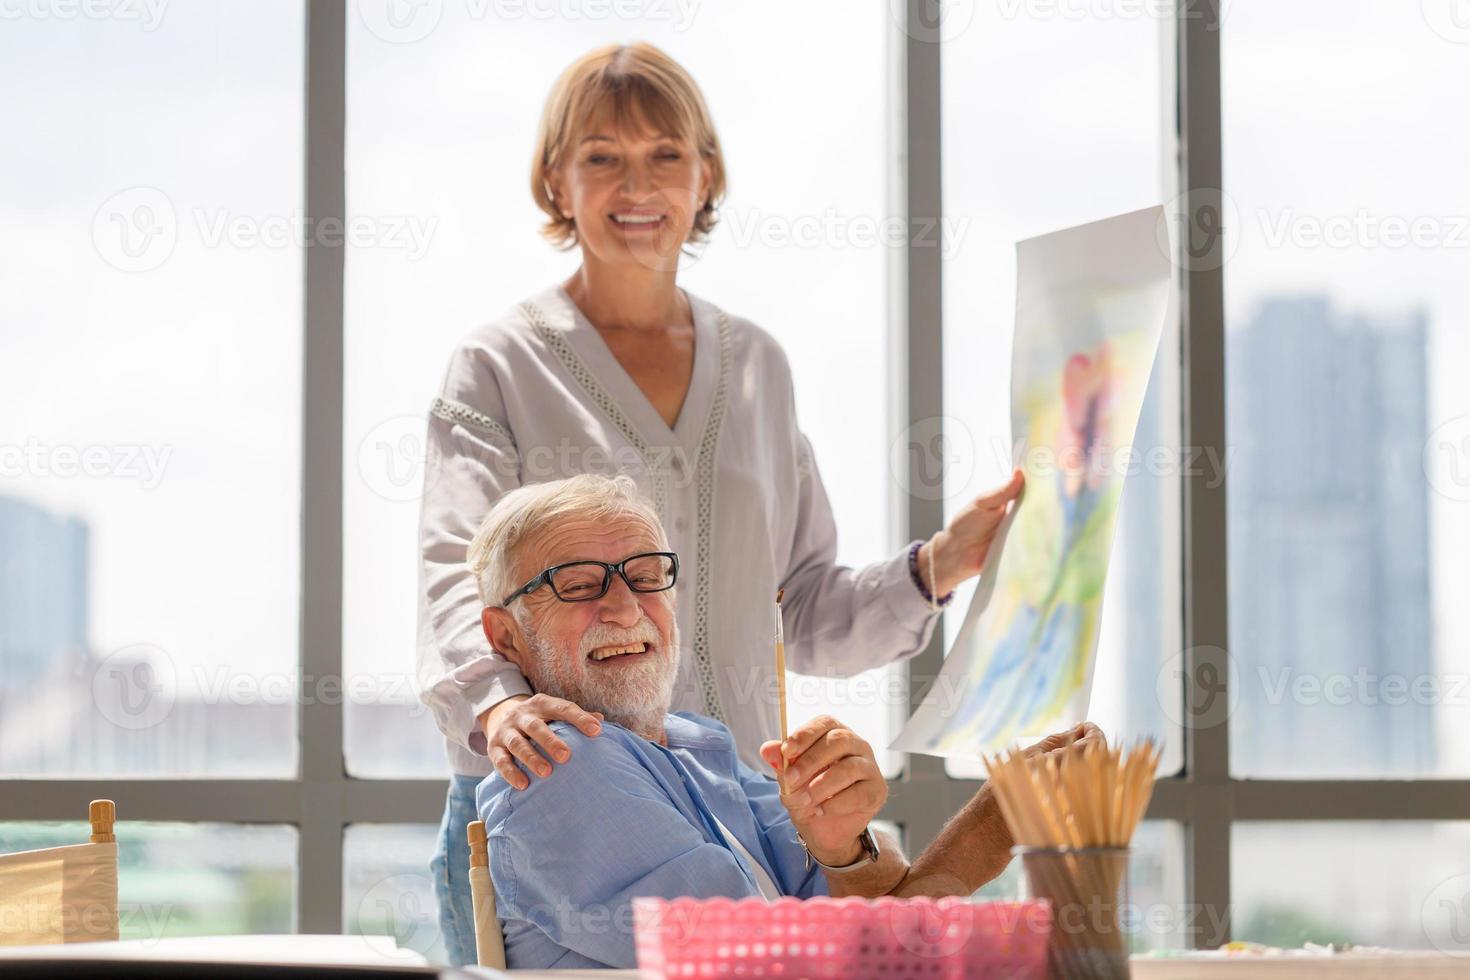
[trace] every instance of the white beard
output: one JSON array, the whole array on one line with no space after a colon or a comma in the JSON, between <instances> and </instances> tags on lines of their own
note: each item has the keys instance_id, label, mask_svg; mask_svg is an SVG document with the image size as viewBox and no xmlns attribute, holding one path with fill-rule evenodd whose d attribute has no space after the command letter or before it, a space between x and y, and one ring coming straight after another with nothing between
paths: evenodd
<instances>
[{"instance_id":1,"label":"white beard","mask_svg":"<svg viewBox=\"0 0 1470 980\"><path fill-rule=\"evenodd\" d=\"M677 626L672 626L668 644L664 643L653 624L647 617L630 630L602 625L592 626L582 637L579 650L557 649L522 624L535 665L531 682L536 691L573 702L585 710L600 712L605 718L644 736L663 732L663 720L671 705L678 667L679 640ZM641 664L611 668L603 678L589 677L587 672L599 669L588 665L578 677L578 665L586 665L587 654L597 647L645 642L653 653Z\"/></svg>"}]
</instances>

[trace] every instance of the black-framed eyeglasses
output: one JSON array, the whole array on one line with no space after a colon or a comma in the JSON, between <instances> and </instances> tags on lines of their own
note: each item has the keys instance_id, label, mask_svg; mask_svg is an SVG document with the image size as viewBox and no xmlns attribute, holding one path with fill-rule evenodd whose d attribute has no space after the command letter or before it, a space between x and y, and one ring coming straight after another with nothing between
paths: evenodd
<instances>
[{"instance_id":1,"label":"black-framed eyeglasses","mask_svg":"<svg viewBox=\"0 0 1470 980\"><path fill-rule=\"evenodd\" d=\"M678 577L678 556L672 552L648 552L630 556L617 563L583 560L560 564L546 569L503 599L502 606L507 606L518 597L532 593L544 585L549 585L555 597L564 602L592 601L604 596L610 587L614 573L620 576L632 592L653 593L672 588Z\"/></svg>"}]
</instances>

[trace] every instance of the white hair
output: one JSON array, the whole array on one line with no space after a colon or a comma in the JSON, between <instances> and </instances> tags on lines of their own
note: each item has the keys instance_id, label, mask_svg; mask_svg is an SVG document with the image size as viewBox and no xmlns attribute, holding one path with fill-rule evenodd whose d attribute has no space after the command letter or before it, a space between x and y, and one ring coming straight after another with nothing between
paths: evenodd
<instances>
[{"instance_id":1,"label":"white hair","mask_svg":"<svg viewBox=\"0 0 1470 980\"><path fill-rule=\"evenodd\" d=\"M639 494L636 483L626 475L611 476L583 474L564 479L522 486L501 496L485 517L468 549L468 567L475 577L481 601L486 606L499 606L507 594L525 583L515 580L520 549L524 543L571 516L604 521L617 517L637 517L647 522L656 532L660 551L668 548L667 539L656 510Z\"/></svg>"}]
</instances>

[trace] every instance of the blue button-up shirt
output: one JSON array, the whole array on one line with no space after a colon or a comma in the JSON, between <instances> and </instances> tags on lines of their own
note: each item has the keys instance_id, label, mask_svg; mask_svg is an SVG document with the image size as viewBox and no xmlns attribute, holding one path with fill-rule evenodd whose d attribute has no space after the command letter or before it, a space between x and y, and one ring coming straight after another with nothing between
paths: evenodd
<instances>
[{"instance_id":1,"label":"blue button-up shirt","mask_svg":"<svg viewBox=\"0 0 1470 980\"><path fill-rule=\"evenodd\" d=\"M571 749L571 759L523 791L512 790L498 774L487 777L477 789L477 812L486 825L493 882L508 966L517 969L635 967L631 899L641 896L747 897L761 894L752 871L728 845L715 822L716 818L762 866L783 894L802 898L827 894L826 880L818 868L809 869L774 779L756 773L740 761L727 727L698 714L682 712L665 716L667 747L645 739L614 723L605 723L600 736L587 737L566 722L551 725Z\"/></svg>"}]
</instances>

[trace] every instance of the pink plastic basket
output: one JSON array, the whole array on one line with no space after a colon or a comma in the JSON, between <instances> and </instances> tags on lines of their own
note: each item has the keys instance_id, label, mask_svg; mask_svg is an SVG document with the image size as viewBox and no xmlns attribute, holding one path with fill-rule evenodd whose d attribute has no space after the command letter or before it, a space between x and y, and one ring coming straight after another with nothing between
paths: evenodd
<instances>
[{"instance_id":1,"label":"pink plastic basket","mask_svg":"<svg viewBox=\"0 0 1470 980\"><path fill-rule=\"evenodd\" d=\"M883 978L887 979L1006 978L1037 980L1044 978L1051 925L1050 906L1044 902L973 902L967 899L819 898L804 901L786 897L769 904L761 899L634 899L637 964L647 975L674 978Z\"/></svg>"}]
</instances>

